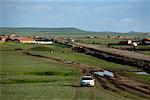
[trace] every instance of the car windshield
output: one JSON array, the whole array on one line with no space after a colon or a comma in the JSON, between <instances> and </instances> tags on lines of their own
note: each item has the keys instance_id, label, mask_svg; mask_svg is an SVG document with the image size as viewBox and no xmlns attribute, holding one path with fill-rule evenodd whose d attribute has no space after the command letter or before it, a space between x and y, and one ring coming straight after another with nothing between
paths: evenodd
<instances>
[{"instance_id":1,"label":"car windshield","mask_svg":"<svg viewBox=\"0 0 150 100\"><path fill-rule=\"evenodd\" d=\"M82 78L82 80L93 80L93 79L89 77L84 77L86 78Z\"/></svg>"}]
</instances>

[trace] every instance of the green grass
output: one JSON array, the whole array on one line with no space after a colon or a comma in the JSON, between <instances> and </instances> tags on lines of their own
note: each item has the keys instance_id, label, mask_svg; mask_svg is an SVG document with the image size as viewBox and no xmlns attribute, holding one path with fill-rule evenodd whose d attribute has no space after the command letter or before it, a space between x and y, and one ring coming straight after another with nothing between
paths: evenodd
<instances>
[{"instance_id":1,"label":"green grass","mask_svg":"<svg viewBox=\"0 0 150 100\"><path fill-rule=\"evenodd\" d=\"M45 52L46 51L30 51L30 50L28 51L34 54L37 54L45 56L49 57L47 56L57 57L62 59L69 60L80 63L94 67L98 67L106 69L111 69L118 72L123 73L124 73L128 72L132 74L131 70L132 71L143 71L142 69L138 69L138 68L126 65L117 64L113 62L109 62L105 60L99 59L95 57L88 55L87 55L83 53L72 52L71 49L66 48L64 47L61 49L57 47L56 49L54 46L49 46L53 48L54 52L50 53L49 51ZM135 77L135 79L140 80L143 82L147 82L148 83L150 82L150 78L149 76L141 77L142 75L138 77ZM128 76L133 77L135 76L133 75L127 74Z\"/></svg>"},{"instance_id":2,"label":"green grass","mask_svg":"<svg viewBox=\"0 0 150 100\"><path fill-rule=\"evenodd\" d=\"M110 62L100 59L97 58L89 55L87 55L83 53L72 52L72 50L68 48L61 48L63 49L58 48L54 48L52 47L54 51L55 52L50 53L52 52L46 51L48 52L42 51L31 51L29 48L28 50L30 53L37 54L45 56L55 57L67 60L69 60L80 63L88 65L93 67L97 67L106 68L113 69L119 71L135 70L137 70L137 68L125 65L118 64L111 62Z\"/></svg>"},{"instance_id":3,"label":"green grass","mask_svg":"<svg viewBox=\"0 0 150 100\"><path fill-rule=\"evenodd\" d=\"M120 71L131 70L135 70L136 68L128 66L112 63L114 62L108 62L104 60L102 60L92 56L74 52L67 48L63 45L58 44L50 45L42 45L30 44L8 43L1 43L0 46L0 55L1 59L0 68L0 75L1 81L0 79L1 89L1 99L4 100L59 100L70 100L74 98L78 87L75 87L74 84L77 83L79 84L80 74L79 70L71 66L51 60L43 59L37 57L33 57L19 53L21 51L17 51L14 49L21 49L29 52L46 56L51 56L82 63L87 64L91 66L98 67L113 69L122 72ZM117 94L111 94L106 90L101 87L99 88L94 87L94 100L111 100L109 99L116 100L121 100L131 100L133 99L127 97L121 96ZM80 88L80 94L78 98L78 100L87 100L88 98L87 96L91 90L91 88ZM129 93L125 92L126 94L124 95L131 97L137 98L137 100L141 100L136 96ZM53 49L54 51L55 52L51 53L50 54L49 49ZM146 77L148 82L149 80L146 76L145 79Z\"/></svg>"},{"instance_id":4,"label":"green grass","mask_svg":"<svg viewBox=\"0 0 150 100\"><path fill-rule=\"evenodd\" d=\"M93 43L102 45L106 45L107 47L108 43L118 43L120 43L118 42L122 40L123 39L115 38L94 38L90 39L88 38L83 37L76 39L82 43L86 43L89 44Z\"/></svg>"},{"instance_id":5,"label":"green grass","mask_svg":"<svg viewBox=\"0 0 150 100\"><path fill-rule=\"evenodd\" d=\"M145 55L150 55L150 51L137 51L140 53L147 54Z\"/></svg>"},{"instance_id":6,"label":"green grass","mask_svg":"<svg viewBox=\"0 0 150 100\"><path fill-rule=\"evenodd\" d=\"M79 73L77 69L64 65L64 64L53 61L44 60L32 57L29 57L18 53L13 49L17 47L22 48L31 48L35 45L26 45L26 44L22 46L19 44L0 44L1 50L1 58L2 60L0 65L1 73L1 96L2 100L8 100L25 99L23 100L30 99L35 99L35 100L40 98L47 99L55 98L56 99L67 98L67 99L71 98L74 93L74 89L73 87L69 87L63 86L63 84L70 83L70 84L74 84L74 82L75 78L79 76ZM59 96L56 95L59 94Z\"/></svg>"}]
</instances>

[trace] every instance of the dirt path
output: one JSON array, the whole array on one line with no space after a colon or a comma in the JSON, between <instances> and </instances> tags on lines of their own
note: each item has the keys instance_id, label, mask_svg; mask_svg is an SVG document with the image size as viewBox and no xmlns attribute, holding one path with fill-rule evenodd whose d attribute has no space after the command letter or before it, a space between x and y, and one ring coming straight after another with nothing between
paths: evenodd
<instances>
[{"instance_id":1,"label":"dirt path","mask_svg":"<svg viewBox=\"0 0 150 100\"><path fill-rule=\"evenodd\" d=\"M80 96L81 92L80 85L79 84L79 80L78 82L79 78L77 78L75 82L75 86L74 84L75 90L75 94L73 95L73 99L71 100L78 100Z\"/></svg>"},{"instance_id":2,"label":"dirt path","mask_svg":"<svg viewBox=\"0 0 150 100\"><path fill-rule=\"evenodd\" d=\"M119 74L115 74L115 77L117 78L111 79L112 78L107 78L95 76L95 77L101 84L100 86L96 85L96 87L92 88L88 87L87 88L81 87L80 87L79 83L80 77L79 77L76 79L74 87L75 87L75 95L73 96L73 100L77 100L80 99L80 95L83 91L84 89L88 90L86 91L88 95L88 100L93 100L95 92L95 89L94 88L99 88L97 87L101 86L105 89L109 91L114 94L117 93L118 95L119 91L118 90L126 91L132 93L136 95L138 95L144 98L150 98L150 86L142 84L142 83L135 82L135 81L128 78ZM40 58L53 60L58 62L73 66L74 67L78 68L80 70L80 74L81 76L84 75L89 75L89 74L94 76L92 72L90 71L94 69L96 69L90 66L75 62L62 59L55 57L48 57L40 55L32 54L28 52L23 52L23 54L35 57L39 57ZM112 87L115 86L115 88ZM124 94L119 94L122 95Z\"/></svg>"},{"instance_id":3,"label":"dirt path","mask_svg":"<svg viewBox=\"0 0 150 100\"><path fill-rule=\"evenodd\" d=\"M75 82L75 93L73 97L73 100L81 100L81 95L84 91L85 93L84 89L85 91L86 89L86 94L88 94L87 97L88 99L86 100L93 100L94 98L95 89L92 87L81 87L80 84L80 78L84 75L89 75L90 73L85 70L88 68L84 68L83 65L80 64L78 67L80 70L80 77L77 78Z\"/></svg>"},{"instance_id":4,"label":"dirt path","mask_svg":"<svg viewBox=\"0 0 150 100\"><path fill-rule=\"evenodd\" d=\"M127 77L123 76L119 74L115 74L115 78L103 77L101 77L97 75L95 75L95 79L96 77L100 83L101 82L103 88L110 91L115 92L118 94L119 93L120 95L119 91L124 91L129 92L135 95L137 95L141 97L144 97L146 99L150 99L150 86L148 85L137 82Z\"/></svg>"},{"instance_id":5,"label":"dirt path","mask_svg":"<svg viewBox=\"0 0 150 100\"><path fill-rule=\"evenodd\" d=\"M113 62L117 63L122 64L128 65L140 68L149 73L150 73L150 56L148 55L146 55L135 52L128 51L115 49L101 46L100 45L96 45L84 44L76 43L73 45L73 49L78 52L81 52L86 54L91 55L95 57L99 57L98 58Z\"/></svg>"},{"instance_id":6,"label":"dirt path","mask_svg":"<svg viewBox=\"0 0 150 100\"><path fill-rule=\"evenodd\" d=\"M90 90L88 91L90 95L89 96L89 100L94 100L95 89L93 87L92 89L88 89Z\"/></svg>"},{"instance_id":7,"label":"dirt path","mask_svg":"<svg viewBox=\"0 0 150 100\"><path fill-rule=\"evenodd\" d=\"M128 51L115 49L114 48L110 48L98 45L92 45L88 44L84 45L86 44L77 43L74 45L77 45L85 47L93 48L97 50L99 50L105 52L112 53L118 55L124 56L130 58L134 58L143 60L150 61L150 56L148 55L146 55L135 52Z\"/></svg>"},{"instance_id":8,"label":"dirt path","mask_svg":"<svg viewBox=\"0 0 150 100\"><path fill-rule=\"evenodd\" d=\"M27 55L43 58L48 59L49 59L62 63L69 65L72 65L80 70L80 76L87 75L91 74L87 71L87 70L89 66L79 63L78 63L71 61L66 60L55 57L49 57L51 56L48 57L40 55L32 54L28 52L22 52ZM95 91L95 89L91 87L80 87L80 86L79 82L80 78L79 76L75 81L74 88L75 86L75 95L73 96L73 100L77 100L80 99L81 93L83 92L83 88L84 89L88 90L86 91L88 95L87 98L88 96L88 100L93 100Z\"/></svg>"}]
</instances>

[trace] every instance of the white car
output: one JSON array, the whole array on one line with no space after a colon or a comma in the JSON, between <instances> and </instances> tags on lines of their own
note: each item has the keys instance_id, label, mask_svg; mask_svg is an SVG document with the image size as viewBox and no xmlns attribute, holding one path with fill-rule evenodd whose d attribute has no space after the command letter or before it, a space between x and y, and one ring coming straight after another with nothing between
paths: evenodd
<instances>
[{"instance_id":1,"label":"white car","mask_svg":"<svg viewBox=\"0 0 150 100\"><path fill-rule=\"evenodd\" d=\"M84 76L81 78L80 85L83 86L94 86L95 82L94 81L96 80L92 78L94 77L90 76Z\"/></svg>"}]
</instances>

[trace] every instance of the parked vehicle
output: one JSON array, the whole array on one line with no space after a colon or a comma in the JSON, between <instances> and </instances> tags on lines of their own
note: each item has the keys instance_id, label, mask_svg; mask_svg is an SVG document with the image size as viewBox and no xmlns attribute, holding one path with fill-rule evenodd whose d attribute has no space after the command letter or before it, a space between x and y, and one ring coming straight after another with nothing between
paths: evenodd
<instances>
[{"instance_id":1,"label":"parked vehicle","mask_svg":"<svg viewBox=\"0 0 150 100\"><path fill-rule=\"evenodd\" d=\"M95 79L91 76L83 76L80 81L80 85L83 86L94 86L95 82L94 83Z\"/></svg>"}]
</instances>

